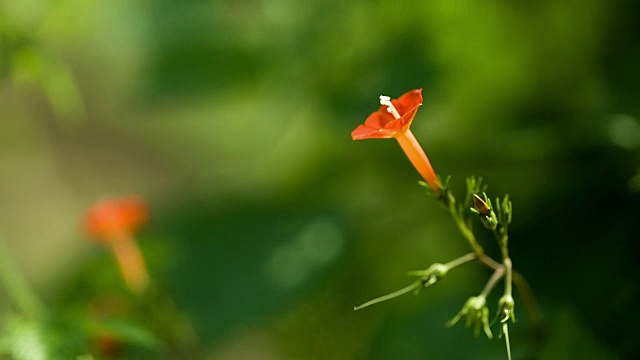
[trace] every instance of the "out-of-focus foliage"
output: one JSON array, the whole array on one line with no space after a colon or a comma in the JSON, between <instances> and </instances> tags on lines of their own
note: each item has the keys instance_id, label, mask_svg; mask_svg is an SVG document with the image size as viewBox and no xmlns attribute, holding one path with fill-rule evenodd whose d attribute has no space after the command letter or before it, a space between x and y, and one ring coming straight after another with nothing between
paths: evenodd
<instances>
[{"instance_id":1,"label":"out-of-focus foliage","mask_svg":"<svg viewBox=\"0 0 640 360\"><path fill-rule=\"evenodd\" d=\"M468 249L447 215L416 183L419 176L391 141L352 142L348 134L378 107L378 95L397 96L410 89L424 87L424 103L411 126L439 174L453 177L452 183L462 191L466 175L484 176L491 198L508 193L513 204L510 244L514 266L528 277L547 317L545 332L532 333L523 306L515 305L518 319L511 332L514 359L598 359L635 358L640 354L637 305L639 301L638 266L633 250L638 236L639 199L640 93L640 8L636 2L598 0L517 2L502 0L363 1L225 0L88 1L0 0L0 235L55 317L52 323L12 321L2 337L14 340L13 348L64 330L81 319L92 322L81 335L103 332L124 340L123 358L193 358L194 354L214 359L503 359L502 340L476 339L463 328L443 328L468 297L478 293L487 272L474 264L466 265L424 292L353 313L352 306L410 283L404 272L451 260ZM152 220L140 239L155 286L145 298L127 295L110 254L83 239L78 225L85 208L107 194L142 194L152 204ZM0 310L17 313L0 290ZM81 338L79 349L93 349L92 338Z\"/></svg>"}]
</instances>

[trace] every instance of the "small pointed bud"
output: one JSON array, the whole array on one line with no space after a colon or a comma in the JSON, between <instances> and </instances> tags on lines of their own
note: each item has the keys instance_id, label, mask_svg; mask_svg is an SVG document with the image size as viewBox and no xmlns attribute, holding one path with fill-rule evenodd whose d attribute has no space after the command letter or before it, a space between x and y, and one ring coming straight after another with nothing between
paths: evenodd
<instances>
[{"instance_id":1,"label":"small pointed bud","mask_svg":"<svg viewBox=\"0 0 640 360\"><path fill-rule=\"evenodd\" d=\"M478 212L477 213L483 216L488 216L491 210L488 204L481 198L476 194L473 194L474 209Z\"/></svg>"},{"instance_id":2,"label":"small pointed bud","mask_svg":"<svg viewBox=\"0 0 640 360\"><path fill-rule=\"evenodd\" d=\"M491 230L495 230L498 224L498 220L495 213L492 208L491 202L484 193L484 200L476 194L473 195L474 208L470 209L472 212L478 214L483 224L487 229Z\"/></svg>"}]
</instances>

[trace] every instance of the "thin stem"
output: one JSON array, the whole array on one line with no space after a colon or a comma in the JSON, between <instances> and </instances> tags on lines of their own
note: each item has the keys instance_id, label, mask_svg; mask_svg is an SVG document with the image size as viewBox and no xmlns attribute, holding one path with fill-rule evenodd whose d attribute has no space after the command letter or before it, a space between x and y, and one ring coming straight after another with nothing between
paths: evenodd
<instances>
[{"instance_id":1,"label":"thin stem","mask_svg":"<svg viewBox=\"0 0 640 360\"><path fill-rule=\"evenodd\" d=\"M465 255L464 255L449 262L445 264L445 265L449 271L450 270L466 263L473 260L477 257L476 253L469 253Z\"/></svg>"},{"instance_id":2,"label":"thin stem","mask_svg":"<svg viewBox=\"0 0 640 360\"><path fill-rule=\"evenodd\" d=\"M16 268L9 257L4 243L0 238L0 280L3 284L9 296L25 315L34 318L39 316L44 311L44 307L37 296L21 273Z\"/></svg>"},{"instance_id":3,"label":"thin stem","mask_svg":"<svg viewBox=\"0 0 640 360\"><path fill-rule=\"evenodd\" d=\"M508 247L508 234L504 233L502 238L500 242L500 247L503 260L509 259L510 257ZM503 230L506 231L506 230L507 229Z\"/></svg>"},{"instance_id":4,"label":"thin stem","mask_svg":"<svg viewBox=\"0 0 640 360\"><path fill-rule=\"evenodd\" d=\"M512 263L510 258L507 257L503 259L503 263L505 270L505 292L504 290L505 295L507 295L511 296L512 294Z\"/></svg>"},{"instance_id":5,"label":"thin stem","mask_svg":"<svg viewBox=\"0 0 640 360\"><path fill-rule=\"evenodd\" d=\"M508 232L507 227L501 227L500 230L496 229L497 230L493 230L493 233L496 238L501 251L501 256L502 254L503 259L509 258L508 245Z\"/></svg>"},{"instance_id":6,"label":"thin stem","mask_svg":"<svg viewBox=\"0 0 640 360\"><path fill-rule=\"evenodd\" d=\"M503 266L492 258L486 255L484 255L479 258L479 261L494 270L497 270L503 267Z\"/></svg>"},{"instance_id":7,"label":"thin stem","mask_svg":"<svg viewBox=\"0 0 640 360\"><path fill-rule=\"evenodd\" d=\"M456 202L455 198L447 188L446 193L438 198L441 202L448 210L462 235L467 241L476 255L478 260L486 265L495 269L500 266L493 266L498 264L492 264L492 261L487 261L486 258L488 258L485 254L483 247L478 242L469 225L465 220L463 215L458 208Z\"/></svg>"},{"instance_id":8,"label":"thin stem","mask_svg":"<svg viewBox=\"0 0 640 360\"><path fill-rule=\"evenodd\" d=\"M472 231L468 227L464 220L459 217L455 209L450 209L456 223L458 227L462 234L467 240L469 244L477 255L479 259L484 255L484 250L482 246L478 243Z\"/></svg>"},{"instance_id":9,"label":"thin stem","mask_svg":"<svg viewBox=\"0 0 640 360\"><path fill-rule=\"evenodd\" d=\"M354 307L354 310L359 310L366 307L382 302L386 301L412 291L420 287L422 282L417 281L412 284L406 287L386 295L376 298L365 303L361 305Z\"/></svg>"},{"instance_id":10,"label":"thin stem","mask_svg":"<svg viewBox=\"0 0 640 360\"><path fill-rule=\"evenodd\" d=\"M460 217L455 209L455 204L450 205L450 212L456 223L460 231L474 251L476 255L478 260L485 265L495 270L502 268L502 265L490 257L485 254L483 248L478 242L475 237L475 236L461 217Z\"/></svg>"},{"instance_id":11,"label":"thin stem","mask_svg":"<svg viewBox=\"0 0 640 360\"><path fill-rule=\"evenodd\" d=\"M486 284L483 290L480 295L481 296L486 298L495 286L500 279L504 274L504 267L502 267L498 269L494 271L494 272Z\"/></svg>"},{"instance_id":12,"label":"thin stem","mask_svg":"<svg viewBox=\"0 0 640 360\"><path fill-rule=\"evenodd\" d=\"M505 323L501 325L503 326L502 330L505 338L506 347L508 356L508 360L510 360L512 359L510 346L510 341L508 329L508 325L509 324Z\"/></svg>"}]
</instances>

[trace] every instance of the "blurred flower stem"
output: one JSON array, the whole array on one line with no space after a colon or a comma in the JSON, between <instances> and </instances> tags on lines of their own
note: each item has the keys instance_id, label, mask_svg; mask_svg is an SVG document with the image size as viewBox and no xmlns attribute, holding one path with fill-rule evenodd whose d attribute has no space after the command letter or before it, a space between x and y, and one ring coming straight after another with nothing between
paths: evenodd
<instances>
[{"instance_id":1,"label":"blurred flower stem","mask_svg":"<svg viewBox=\"0 0 640 360\"><path fill-rule=\"evenodd\" d=\"M149 277L144 258L139 247L130 233L123 233L118 235L111 245L112 250L116 259L120 271L127 286L134 292L139 293L143 291L147 288L149 281Z\"/></svg>"},{"instance_id":2,"label":"blurred flower stem","mask_svg":"<svg viewBox=\"0 0 640 360\"><path fill-rule=\"evenodd\" d=\"M6 247L2 238L0 236L0 281L5 288L8 295L23 313L26 317L37 318L44 312L44 307L37 296L24 277L22 273L18 270L10 257Z\"/></svg>"}]
</instances>

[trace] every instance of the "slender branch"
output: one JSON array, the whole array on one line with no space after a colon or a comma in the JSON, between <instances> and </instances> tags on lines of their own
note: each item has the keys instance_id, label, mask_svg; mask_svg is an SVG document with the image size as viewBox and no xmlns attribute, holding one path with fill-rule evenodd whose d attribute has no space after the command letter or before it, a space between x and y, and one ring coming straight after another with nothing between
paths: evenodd
<instances>
[{"instance_id":1,"label":"slender branch","mask_svg":"<svg viewBox=\"0 0 640 360\"><path fill-rule=\"evenodd\" d=\"M476 255L478 261L494 270L494 271L500 269L502 265L485 254L485 252L483 248L477 240L473 232L465 220L456 207L455 197L446 195L440 198L448 209L460 232L467 241Z\"/></svg>"},{"instance_id":2,"label":"slender branch","mask_svg":"<svg viewBox=\"0 0 640 360\"><path fill-rule=\"evenodd\" d=\"M42 313L44 308L40 301L21 273L16 268L9 257L7 249L3 241L0 238L0 281L4 286L9 296L26 316L37 317Z\"/></svg>"},{"instance_id":3,"label":"slender branch","mask_svg":"<svg viewBox=\"0 0 640 360\"><path fill-rule=\"evenodd\" d=\"M503 263L505 270L505 294L512 295L512 274L513 272L511 258L507 257L503 259Z\"/></svg>"},{"instance_id":4,"label":"slender branch","mask_svg":"<svg viewBox=\"0 0 640 360\"><path fill-rule=\"evenodd\" d=\"M512 358L511 354L510 341L508 329L508 323L504 323L503 325L502 323L502 329L505 339L506 347L508 358L508 360L511 360Z\"/></svg>"},{"instance_id":5,"label":"slender branch","mask_svg":"<svg viewBox=\"0 0 640 360\"><path fill-rule=\"evenodd\" d=\"M473 260L477 257L476 253L472 252L474 253L469 253L453 260L445 264L449 271L450 270L466 263Z\"/></svg>"},{"instance_id":6,"label":"slender branch","mask_svg":"<svg viewBox=\"0 0 640 360\"><path fill-rule=\"evenodd\" d=\"M365 303L361 305L354 307L354 310L359 310L366 307L382 302L386 301L412 291L420 287L422 282L417 281L406 287L386 295L376 298Z\"/></svg>"},{"instance_id":7,"label":"slender branch","mask_svg":"<svg viewBox=\"0 0 640 360\"><path fill-rule=\"evenodd\" d=\"M508 243L508 229L505 225L504 227L500 227L498 228L499 229L493 230L494 237L495 236L501 251L501 256L502 254L503 259L509 258Z\"/></svg>"},{"instance_id":8,"label":"slender branch","mask_svg":"<svg viewBox=\"0 0 640 360\"><path fill-rule=\"evenodd\" d=\"M478 260L485 265L495 270L501 269L502 265L493 259L489 256L485 254L483 247L480 245L472 231L468 227L466 223L452 210L451 213L460 231L474 251L476 255Z\"/></svg>"},{"instance_id":9,"label":"slender branch","mask_svg":"<svg viewBox=\"0 0 640 360\"><path fill-rule=\"evenodd\" d=\"M478 242L475 237L473 233L468 227L464 220L460 218L455 209L451 207L450 211L461 233L465 238L473 250L477 255L480 260L483 257L485 253L483 248ZM454 204L451 206L453 207L456 205Z\"/></svg>"},{"instance_id":10,"label":"slender branch","mask_svg":"<svg viewBox=\"0 0 640 360\"><path fill-rule=\"evenodd\" d=\"M484 255L479 258L479 261L494 270L497 270L503 267L503 266L492 258L486 255Z\"/></svg>"},{"instance_id":11,"label":"slender branch","mask_svg":"<svg viewBox=\"0 0 640 360\"><path fill-rule=\"evenodd\" d=\"M501 279L505 272L504 267L500 267L500 268L494 271L494 272L486 284L483 290L480 295L481 296L486 298L495 286L500 279Z\"/></svg>"}]
</instances>

